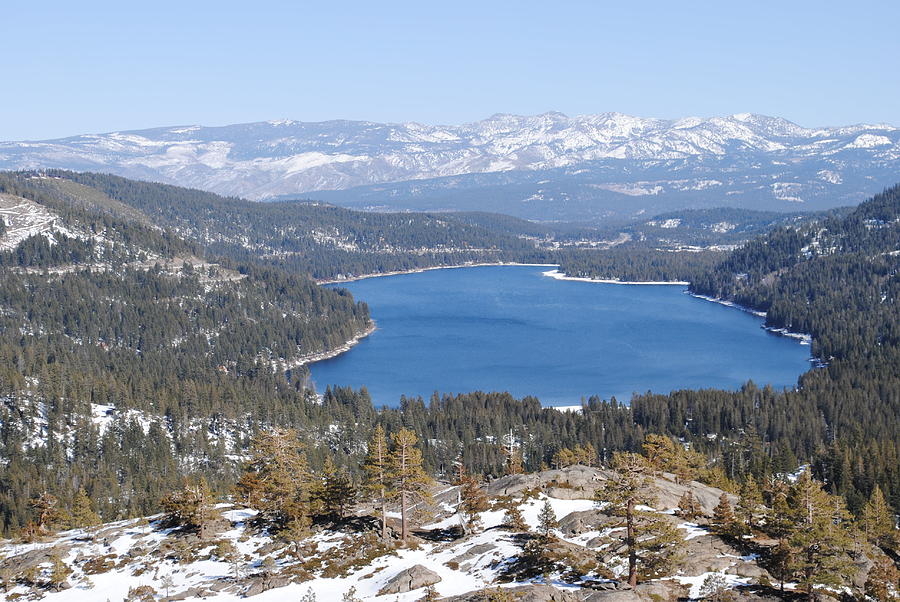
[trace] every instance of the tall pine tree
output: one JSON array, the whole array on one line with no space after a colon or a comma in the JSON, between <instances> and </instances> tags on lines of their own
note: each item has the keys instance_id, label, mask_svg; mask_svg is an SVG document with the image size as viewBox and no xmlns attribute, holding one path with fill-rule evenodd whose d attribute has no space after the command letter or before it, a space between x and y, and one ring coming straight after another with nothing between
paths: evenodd
<instances>
[{"instance_id":1,"label":"tall pine tree","mask_svg":"<svg viewBox=\"0 0 900 602\"><path fill-rule=\"evenodd\" d=\"M597 492L596 499L604 512L621 519L617 526L626 530L623 539L628 555L628 582L633 588L640 579L655 578L669 573L677 561L681 543L683 539L674 526L654 513L638 509L639 505L652 505L656 500L648 490L649 482L648 474L650 467L642 456L632 453L616 453L613 458L613 474Z\"/></svg>"},{"instance_id":2,"label":"tall pine tree","mask_svg":"<svg viewBox=\"0 0 900 602\"><path fill-rule=\"evenodd\" d=\"M409 527L408 512L410 503L417 499L430 499L429 490L433 480L424 472L421 450L417 447L418 439L413 431L403 428L392 436L393 442L393 447L390 458L389 480L392 484L392 494L399 500L401 513L401 541L405 546L409 533Z\"/></svg>"}]
</instances>

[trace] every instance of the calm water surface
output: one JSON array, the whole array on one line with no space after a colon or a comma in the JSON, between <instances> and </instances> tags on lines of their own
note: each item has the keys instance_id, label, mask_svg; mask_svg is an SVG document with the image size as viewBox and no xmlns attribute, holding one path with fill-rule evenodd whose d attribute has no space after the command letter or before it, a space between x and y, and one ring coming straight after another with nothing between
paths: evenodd
<instances>
[{"instance_id":1,"label":"calm water surface","mask_svg":"<svg viewBox=\"0 0 900 602\"><path fill-rule=\"evenodd\" d=\"M633 286L557 280L542 275L549 267L519 266L487 266L373 278L343 284L356 298L367 302L379 329L347 353L309 366L318 391L329 385L367 386L376 404L396 405L401 394L428 397L434 392L459 393L477 390L510 392L516 396L535 395L546 405L576 404L591 394L627 401L633 392L667 392L682 388L738 388L748 380L781 388L795 386L798 376L809 368L809 347L761 329L763 319L736 309L692 297L679 286Z\"/></svg>"}]
</instances>

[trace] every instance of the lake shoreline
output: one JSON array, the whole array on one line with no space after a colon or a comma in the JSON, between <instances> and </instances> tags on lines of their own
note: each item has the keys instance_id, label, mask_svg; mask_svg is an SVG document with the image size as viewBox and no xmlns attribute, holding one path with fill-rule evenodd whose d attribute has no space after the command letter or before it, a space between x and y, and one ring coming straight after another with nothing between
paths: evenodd
<instances>
[{"instance_id":1,"label":"lake shoreline","mask_svg":"<svg viewBox=\"0 0 900 602\"><path fill-rule=\"evenodd\" d=\"M719 304L748 313L766 319L767 313L723 299L695 293L688 291L684 291L690 296L699 299ZM764 325L761 327L767 331L774 334L798 340L801 345L811 346L813 338L812 334L792 331L788 329ZM815 363L822 364L822 360L811 356L810 361Z\"/></svg>"},{"instance_id":2,"label":"lake shoreline","mask_svg":"<svg viewBox=\"0 0 900 602\"><path fill-rule=\"evenodd\" d=\"M507 262L493 262L487 263L484 262L480 263L470 263L442 266L436 266L386 272L369 273L346 278L336 279L315 280L315 283L320 285L337 284L348 282L353 282L373 278L401 275L413 274L436 270L494 266L513 266L536 267L550 267L557 266L557 264L542 264Z\"/></svg>"},{"instance_id":3,"label":"lake shoreline","mask_svg":"<svg viewBox=\"0 0 900 602\"><path fill-rule=\"evenodd\" d=\"M336 357L349 351L357 344L377 330L377 323L371 319L366 329L356 334L341 345L337 347L298 358L283 367L284 370L297 368Z\"/></svg>"},{"instance_id":4,"label":"lake shoreline","mask_svg":"<svg viewBox=\"0 0 900 602\"><path fill-rule=\"evenodd\" d=\"M541 273L544 276L563 281L573 281L608 284L627 285L669 285L688 286L690 283L686 281L624 281L616 279L600 279L594 278L569 276L557 269Z\"/></svg>"}]
</instances>

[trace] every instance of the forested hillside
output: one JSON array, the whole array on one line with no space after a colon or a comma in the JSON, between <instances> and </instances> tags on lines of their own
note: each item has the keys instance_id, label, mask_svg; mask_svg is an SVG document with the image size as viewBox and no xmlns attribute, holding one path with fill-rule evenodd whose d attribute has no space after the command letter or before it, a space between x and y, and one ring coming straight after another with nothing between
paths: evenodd
<instances>
[{"instance_id":1,"label":"forested hillside","mask_svg":"<svg viewBox=\"0 0 900 602\"><path fill-rule=\"evenodd\" d=\"M241 443L249 426L309 414L303 361L341 346L370 327L367 307L344 293L319 287L306 278L256 264L221 263L168 231L150 226L151 219L95 195L78 195L78 204L45 192L47 187L4 178L0 182L6 210L21 228L34 233L0 255L0 458L0 518L4 532L24 525L32 493L50 490L67 500L83 487L97 500L105 517L155 509L160 491L176 483L185 472L201 469L215 482L228 482L230 464L221 464Z\"/></svg>"},{"instance_id":2,"label":"forested hillside","mask_svg":"<svg viewBox=\"0 0 900 602\"><path fill-rule=\"evenodd\" d=\"M493 262L519 260L535 249L534 243L513 233L489 229L470 220L458 220L451 214L397 213L376 213L353 211L325 204L303 201L258 203L172 186L142 182L101 174L47 171L47 178L36 181L27 173L6 176L39 188L49 196L64 196L75 185L100 193L119 204L136 209L202 247L207 253L241 262L254 262L307 274L316 279L326 279L471 262Z\"/></svg>"}]
</instances>

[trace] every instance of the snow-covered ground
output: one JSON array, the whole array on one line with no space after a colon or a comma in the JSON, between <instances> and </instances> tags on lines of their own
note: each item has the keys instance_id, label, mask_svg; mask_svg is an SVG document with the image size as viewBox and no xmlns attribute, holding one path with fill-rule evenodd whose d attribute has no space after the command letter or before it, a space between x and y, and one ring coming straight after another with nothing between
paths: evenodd
<instances>
[{"instance_id":1,"label":"snow-covered ground","mask_svg":"<svg viewBox=\"0 0 900 602\"><path fill-rule=\"evenodd\" d=\"M359 565L344 566L340 571L327 571L328 564L345 560L373 541L361 533L345 530L319 530L304 541L303 556L299 561L286 547L250 525L255 510L221 503L216 509L227 522L210 541L191 540L188 555L178 551L185 538L159 526L159 516L110 523L91 530L71 530L37 543L0 542L0 556L25 558L43 552L41 568L44 578L49 578L54 553L73 570L66 589L41 591L48 602L88 602L125 599L130 588L149 586L161 596L187 594L221 602L242 600L250 585L265 580L264 574L285 578L271 589L258 587L252 598L261 602L298 600L311 591L319 602L340 601L352 586L360 599L389 602L411 602L422 598L421 588L406 593L379 595L383 588L401 572L418 565L441 577L434 587L439 596L452 596L490 587L513 587L531 583L544 583L564 589L578 588L576 583L565 583L558 575L505 583L499 578L521 552L521 540L502 526L505 511L493 508L480 514L483 531L452 541L420 540L411 548L381 549ZM538 515L547 500L559 520L572 513L598 509L597 503L588 499L558 499L542 493L519 501L522 517L532 530L538 528ZM439 505L445 516L422 530L450 529L459 525L459 518L448 503ZM567 536L557 530L556 535L570 544L585 546L592 540L613 530L591 530ZM695 597L708 573L697 575L678 574L674 579L690 586ZM706 530L690 522L679 525L688 539L708 534ZM29 587L19 583L5 595L27 594ZM747 582L728 574L727 581L734 584ZM96 406L97 419L102 421L104 407ZM453 488L448 488L437 495L452 494Z\"/></svg>"},{"instance_id":2,"label":"snow-covered ground","mask_svg":"<svg viewBox=\"0 0 900 602\"><path fill-rule=\"evenodd\" d=\"M13 249L24 240L34 235L41 234L47 237L51 244L54 242L53 233L63 234L71 238L86 238L86 234L69 229L63 224L61 218L46 207L23 198L5 194L0 194L0 218L6 223L6 230L0 238L0 251L7 251Z\"/></svg>"}]
</instances>

